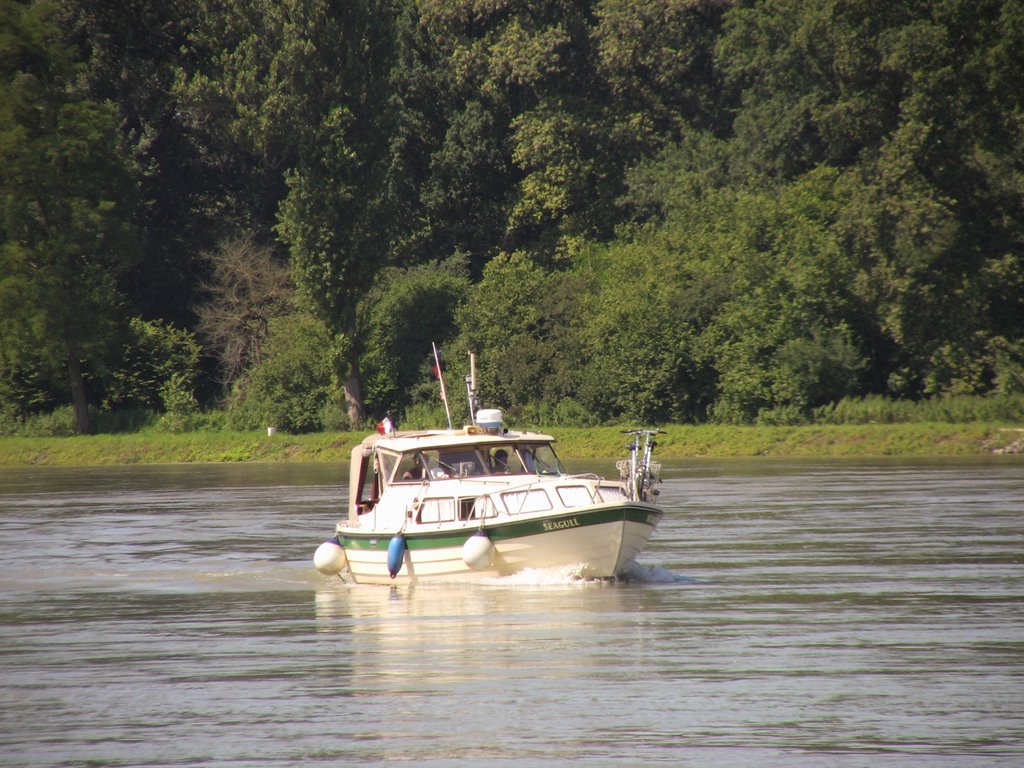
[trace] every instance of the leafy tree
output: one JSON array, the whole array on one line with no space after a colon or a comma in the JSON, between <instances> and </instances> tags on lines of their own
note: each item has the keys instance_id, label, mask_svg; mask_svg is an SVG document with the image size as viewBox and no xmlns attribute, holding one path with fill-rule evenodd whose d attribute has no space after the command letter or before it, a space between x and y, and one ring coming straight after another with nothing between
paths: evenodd
<instances>
[{"instance_id":1,"label":"leafy tree","mask_svg":"<svg viewBox=\"0 0 1024 768\"><path fill-rule=\"evenodd\" d=\"M235 221L263 217L265 230L271 227L274 209L260 208L261 195L256 185L247 182L247 168L241 151L215 142L181 101L174 85L180 73L196 66L189 35L199 20L197 4L178 0L60 0L55 15L67 41L80 53L81 67L76 79L82 94L92 100L114 104L122 138L134 162L140 197L134 221L146 233L142 253L121 280L134 312L148 318L160 318L180 327L191 326L195 287L202 282L205 264L195 257L210 248L210 244L236 227Z\"/></svg>"},{"instance_id":2,"label":"leafy tree","mask_svg":"<svg viewBox=\"0 0 1024 768\"><path fill-rule=\"evenodd\" d=\"M530 250L539 261L564 263L585 236L608 237L612 232L615 197L620 190L622 168L627 159L609 125L607 88L596 70L592 3L577 0L481 3L470 0L436 2L417 3L417 11L403 26L400 53L402 65L396 80L396 95L400 105L400 127L393 165L410 171L412 192L402 199L418 229L407 240L412 249L433 247L446 255L458 250L468 254L476 276L487 259L502 251Z\"/></svg>"},{"instance_id":3,"label":"leafy tree","mask_svg":"<svg viewBox=\"0 0 1024 768\"><path fill-rule=\"evenodd\" d=\"M213 242L228 239L239 231L251 231L259 241L270 241L281 201L287 194L285 174L295 163L301 146L308 147L323 68L308 61L316 55L321 38L314 34L326 3L266 3L259 0L198 0L186 4L186 41L174 63L169 99L194 159L185 158L186 163L195 167L194 220L212 219L198 251L207 250ZM325 36L338 31L324 25Z\"/></svg>"},{"instance_id":4,"label":"leafy tree","mask_svg":"<svg viewBox=\"0 0 1024 768\"><path fill-rule=\"evenodd\" d=\"M797 0L769 0L763 3L739 2L724 15L724 30L717 47L717 63L729 88L738 92L741 103L732 126L738 155L750 172L774 177L793 178L823 162L843 166L857 161L865 151L873 150L898 123L899 79L884 67L883 35L921 14L927 3L891 3L875 0L864 3L828 2L808 3Z\"/></svg>"},{"instance_id":5,"label":"leafy tree","mask_svg":"<svg viewBox=\"0 0 1024 768\"><path fill-rule=\"evenodd\" d=\"M691 130L720 131L728 125L723 113L729 98L714 63L714 49L721 32L722 17L727 5L713 2L681 3L674 0L606 0L595 4L596 24L591 32L597 47L598 71L614 100L615 128L634 147L628 156L635 160L652 153Z\"/></svg>"},{"instance_id":6,"label":"leafy tree","mask_svg":"<svg viewBox=\"0 0 1024 768\"><path fill-rule=\"evenodd\" d=\"M522 253L497 256L487 266L482 280L473 289L456 314L461 333L454 347L478 353L479 359L478 388L487 404L509 409L514 417L529 405L543 402L554 403L573 394L575 372L582 362L584 353L576 338L586 285L585 279L573 273L549 271L534 264Z\"/></svg>"},{"instance_id":7,"label":"leafy tree","mask_svg":"<svg viewBox=\"0 0 1024 768\"><path fill-rule=\"evenodd\" d=\"M199 412L199 404L195 397L188 374L176 372L171 375L160 388L160 397L164 411L158 424L160 428L168 432L177 433L188 431L195 428L195 417Z\"/></svg>"},{"instance_id":8,"label":"leafy tree","mask_svg":"<svg viewBox=\"0 0 1024 768\"><path fill-rule=\"evenodd\" d=\"M403 412L411 403L431 368L423 362L432 355L431 343L443 345L455 334L455 314L471 289L465 259L455 258L446 262L430 263L407 268L386 268L378 275L376 283L360 304L360 312L365 316L360 324L367 329L362 361L366 386L366 403L370 412L382 416L386 411ZM435 389L432 383L428 389L432 401Z\"/></svg>"},{"instance_id":9,"label":"leafy tree","mask_svg":"<svg viewBox=\"0 0 1024 768\"><path fill-rule=\"evenodd\" d=\"M423 242L420 252L447 254L463 253L473 257L478 275L485 257L491 254L496 244L501 242L507 215L505 193L510 179L510 162L503 148L503 138L494 116L478 101L472 100L459 112L452 114L443 139L430 156L429 168L420 191L424 222L423 232L415 236Z\"/></svg>"},{"instance_id":10,"label":"leafy tree","mask_svg":"<svg viewBox=\"0 0 1024 768\"><path fill-rule=\"evenodd\" d=\"M593 275L596 285L594 295L586 304L585 327L580 336L585 351L579 375L579 397L584 406L605 420L635 419L647 422L704 421L715 395L713 372L703 358L697 340L728 294L724 278L690 266L670 240L650 231L637 235L635 241L621 241L582 254L578 266Z\"/></svg>"},{"instance_id":11,"label":"leafy tree","mask_svg":"<svg viewBox=\"0 0 1024 768\"><path fill-rule=\"evenodd\" d=\"M15 354L11 354L15 346L5 341L0 348L0 421L5 422L5 429L15 432L28 416L49 411L70 400L66 372L56 369L26 345L17 349Z\"/></svg>"},{"instance_id":12,"label":"leafy tree","mask_svg":"<svg viewBox=\"0 0 1024 768\"><path fill-rule=\"evenodd\" d=\"M420 409L430 340L480 352L483 394L518 416L581 417L581 408L607 419L791 421L845 395L935 396L1018 391L1024 366L1024 185L1019 156L1024 137L1024 5L1003 0L674 2L670 0L302 0L155 0L0 2L0 390L9 422L71 398L87 419L86 386L94 402L174 405L169 427L194 423L191 379L156 367L154 356L176 357L178 326L200 329L243 401L232 414L307 430L324 419L319 401L346 393L351 424L362 423L364 409ZM259 350L275 333L320 356L292 381ZM317 372L325 359L338 383L324 390ZM266 410L277 395L294 403L290 414ZM281 257L286 251L297 296L293 302ZM313 400L294 404L300 386L317 391ZM298 302L316 317L292 315Z\"/></svg>"},{"instance_id":13,"label":"leafy tree","mask_svg":"<svg viewBox=\"0 0 1024 768\"><path fill-rule=\"evenodd\" d=\"M600 286L587 314L589 361L581 383L585 404L606 416L654 420L702 420L710 416L722 422L748 422L764 410L787 407L800 414L828 399L856 391L863 362L858 339L850 330L860 321L861 308L851 290L858 277L856 264L843 256L833 230L845 199L842 179L833 171L822 169L772 192L682 183L663 199L666 221L658 228L636 229L632 242L620 242L589 256Z\"/></svg>"},{"instance_id":14,"label":"leafy tree","mask_svg":"<svg viewBox=\"0 0 1024 768\"><path fill-rule=\"evenodd\" d=\"M199 40L216 53L180 87L197 115L209 115L218 133L246 149L262 168L284 180L287 189L277 209L276 233L290 250L293 273L298 287L333 333L344 338L338 346L347 352L339 367L353 424L364 418L360 362L362 329L357 326L356 305L379 269L388 263L392 229L388 201L388 150L391 133L389 78L393 60L395 6L391 2L371 0L341 4L321 0L268 4L254 0L231 2L208 0Z\"/></svg>"},{"instance_id":15,"label":"leafy tree","mask_svg":"<svg viewBox=\"0 0 1024 768\"><path fill-rule=\"evenodd\" d=\"M77 62L53 20L54 5L44 2L29 5L3 0L0 9L8 34L0 35L0 165L5 169L0 178L0 336L7 366L36 354L50 366L62 365L67 370L78 432L89 432L90 424L83 361L98 369L111 354L121 317L122 296L118 283L138 255L139 239L131 222L136 192L132 164L120 140L116 112L111 104L83 98L76 90Z\"/></svg>"},{"instance_id":16,"label":"leafy tree","mask_svg":"<svg viewBox=\"0 0 1024 768\"><path fill-rule=\"evenodd\" d=\"M985 81L1008 83L1005 36L1020 36L1019 14L996 2L968 8L957 2L879 7L877 11L850 5L781 2L738 4L727 10L718 55L730 85L744 95L733 138L721 142L684 128L681 143L636 169L624 204L641 220L664 221L663 238L688 239L683 254L698 246L731 257L707 257L734 291L695 342L718 372L716 415L727 420L747 420L766 410L804 412L816 402L864 387L906 396L930 393L987 391L999 371L1013 370L1012 339L1019 338L1022 296L1019 267L1020 177L1007 166L1020 135L1018 85L994 95ZM720 220L709 204L729 200L729 189L739 202L725 206L732 235L704 236ZM759 192L772 188L765 177L790 180L774 213ZM822 162L850 169L823 187ZM698 281L692 265L678 272L668 282ZM663 241L637 229L639 241L655 251ZM820 200L820 212L809 216L806 202L793 209L798 193L805 201ZM829 293L805 294L815 272ZM662 316L670 317L667 305L653 299ZM658 381L656 365L642 381ZM649 253L631 259L641 265Z\"/></svg>"},{"instance_id":17,"label":"leafy tree","mask_svg":"<svg viewBox=\"0 0 1024 768\"><path fill-rule=\"evenodd\" d=\"M1009 40L1023 41L1020 21L1014 24L1011 4L945 2L882 37L885 69L900 82L899 122L880 144L876 157L862 164L859 190L844 222L844 236L859 259L871 265L872 282L865 300L877 307L880 325L894 348L884 386L893 395L908 396L930 393L987 391L994 383L994 362L1001 340L1019 338L1022 331L1021 237L1024 233L1024 190L1014 157L1024 136L1024 125L1018 118L1024 92L1019 83L995 94L993 84L1008 85L1002 65L995 65Z\"/></svg>"},{"instance_id":18,"label":"leafy tree","mask_svg":"<svg viewBox=\"0 0 1024 768\"><path fill-rule=\"evenodd\" d=\"M508 107L508 146L516 185L509 200L503 251L530 250L539 262L564 265L586 237L610 237L614 220L614 200L619 191L623 156L608 125L606 109L607 90L597 71L591 3L575 0L557 2L509 3L509 11L493 19L485 39L481 90L498 98Z\"/></svg>"},{"instance_id":19,"label":"leafy tree","mask_svg":"<svg viewBox=\"0 0 1024 768\"><path fill-rule=\"evenodd\" d=\"M845 189L838 173L822 168L770 194L766 192L727 193L717 214L726 218L717 221L718 241L713 247L728 270L732 296L709 327L705 340L719 377L715 417L727 421L746 421L755 418L760 410L789 405L801 411L820 402L824 378L855 387L862 356L853 350L849 327L858 325L860 307L850 288L858 283L858 265L844 256L832 229L843 206ZM795 366L794 351L815 349L819 361ZM850 392L839 390L829 394L837 398Z\"/></svg>"},{"instance_id":20,"label":"leafy tree","mask_svg":"<svg viewBox=\"0 0 1024 768\"><path fill-rule=\"evenodd\" d=\"M773 378L771 410L787 409L800 416L804 416L814 409L836 401L860 389L860 374L865 365L864 357L848 328L840 324L830 328L813 328L808 335L791 339L783 343L775 352L772 360ZM764 410L758 417L763 418Z\"/></svg>"}]
</instances>

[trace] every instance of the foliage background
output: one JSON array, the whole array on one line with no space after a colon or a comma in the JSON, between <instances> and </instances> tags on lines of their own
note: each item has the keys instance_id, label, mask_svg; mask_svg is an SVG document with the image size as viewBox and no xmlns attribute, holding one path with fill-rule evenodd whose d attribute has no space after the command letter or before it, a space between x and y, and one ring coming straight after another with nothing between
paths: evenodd
<instances>
[{"instance_id":1,"label":"foliage background","mask_svg":"<svg viewBox=\"0 0 1024 768\"><path fill-rule=\"evenodd\" d=\"M934 405L911 413L1024 414L1024 5L1017 0L811 0L351 0L123 0L0 0L0 417L4 433L95 431L161 423L166 430L270 426L297 432L364 426L390 410L406 425L437 420L429 342L444 345L453 392L460 393L468 350L479 354L481 394L512 421L587 424L626 421L781 425L849 419L919 401Z\"/></svg>"}]
</instances>

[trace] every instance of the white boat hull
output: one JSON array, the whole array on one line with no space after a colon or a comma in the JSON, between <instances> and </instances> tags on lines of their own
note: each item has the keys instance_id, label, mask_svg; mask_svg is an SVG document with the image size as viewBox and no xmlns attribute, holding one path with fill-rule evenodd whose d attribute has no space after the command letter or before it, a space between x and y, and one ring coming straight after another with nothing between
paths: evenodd
<instances>
[{"instance_id":1,"label":"white boat hull","mask_svg":"<svg viewBox=\"0 0 1024 768\"><path fill-rule=\"evenodd\" d=\"M403 533L406 546L401 566L393 579L388 569L388 546L392 536L358 529L339 529L339 540L345 551L350 576L356 583L387 584L425 580L477 580L511 575L529 569L572 567L581 578L612 578L620 575L635 559L653 533L662 512L651 504L629 502L576 509L571 512L511 521L506 519L492 521L481 527L478 523L458 524L440 530ZM472 569L463 561L463 544L481 529L490 537L494 547L494 556L490 567Z\"/></svg>"}]
</instances>

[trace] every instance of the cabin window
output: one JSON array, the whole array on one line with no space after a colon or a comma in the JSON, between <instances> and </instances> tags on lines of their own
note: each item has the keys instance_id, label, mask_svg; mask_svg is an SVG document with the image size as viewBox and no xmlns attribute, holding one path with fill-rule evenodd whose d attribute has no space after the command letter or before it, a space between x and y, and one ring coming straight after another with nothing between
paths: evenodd
<instances>
[{"instance_id":1,"label":"cabin window","mask_svg":"<svg viewBox=\"0 0 1024 768\"><path fill-rule=\"evenodd\" d=\"M595 503L588 487L581 485L574 485L572 486L562 486L558 487L557 492L562 504L566 507L573 507L584 506Z\"/></svg>"},{"instance_id":2,"label":"cabin window","mask_svg":"<svg viewBox=\"0 0 1024 768\"><path fill-rule=\"evenodd\" d=\"M497 516L497 512L487 496L477 497L449 498L440 497L424 499L419 506L416 516L416 523L436 523L451 522L457 519L463 521Z\"/></svg>"},{"instance_id":3,"label":"cabin window","mask_svg":"<svg viewBox=\"0 0 1024 768\"><path fill-rule=\"evenodd\" d=\"M502 500L507 511L511 514L520 514L525 513L547 511L552 509L551 502L546 492L542 488L523 491L509 491L501 494Z\"/></svg>"},{"instance_id":4,"label":"cabin window","mask_svg":"<svg viewBox=\"0 0 1024 768\"><path fill-rule=\"evenodd\" d=\"M421 482L427 475L430 465L429 457L425 456L423 452L418 452L403 453L398 461L398 466L394 476L394 482Z\"/></svg>"},{"instance_id":5,"label":"cabin window","mask_svg":"<svg viewBox=\"0 0 1024 768\"><path fill-rule=\"evenodd\" d=\"M363 503L367 502L374 503L379 499L379 495L378 476L375 465L371 463L367 468L359 495L359 502Z\"/></svg>"},{"instance_id":6,"label":"cabin window","mask_svg":"<svg viewBox=\"0 0 1024 768\"><path fill-rule=\"evenodd\" d=\"M457 507L455 498L427 498L421 502L416 518L417 523L438 523L455 521Z\"/></svg>"},{"instance_id":7,"label":"cabin window","mask_svg":"<svg viewBox=\"0 0 1024 768\"><path fill-rule=\"evenodd\" d=\"M397 455L380 452L378 452L377 456L381 471L381 475L385 483L393 481L392 480L399 457Z\"/></svg>"},{"instance_id":8,"label":"cabin window","mask_svg":"<svg viewBox=\"0 0 1024 768\"><path fill-rule=\"evenodd\" d=\"M616 502L624 500L626 498L621 486L608 484L600 485L600 496L604 502Z\"/></svg>"},{"instance_id":9,"label":"cabin window","mask_svg":"<svg viewBox=\"0 0 1024 768\"><path fill-rule=\"evenodd\" d=\"M499 514L499 512L492 497L488 495L484 495L473 500L472 507L469 519L479 519L495 517Z\"/></svg>"}]
</instances>

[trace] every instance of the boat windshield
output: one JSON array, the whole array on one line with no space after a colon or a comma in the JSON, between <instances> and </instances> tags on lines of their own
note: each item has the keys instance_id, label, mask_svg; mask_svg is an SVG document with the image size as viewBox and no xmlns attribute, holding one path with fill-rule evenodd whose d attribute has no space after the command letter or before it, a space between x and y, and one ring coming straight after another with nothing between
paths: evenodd
<instances>
[{"instance_id":1,"label":"boat windshield","mask_svg":"<svg viewBox=\"0 0 1024 768\"><path fill-rule=\"evenodd\" d=\"M528 473L541 475L553 475L564 474L564 470L552 447L547 444L530 444L526 445L518 445L517 450Z\"/></svg>"},{"instance_id":2,"label":"boat windshield","mask_svg":"<svg viewBox=\"0 0 1024 768\"><path fill-rule=\"evenodd\" d=\"M554 475L563 473L562 466L550 445L535 443L505 443L496 445L473 446L409 451L385 461L385 474L392 478L391 482L422 482L425 478L437 479L529 474Z\"/></svg>"},{"instance_id":3,"label":"boat windshield","mask_svg":"<svg viewBox=\"0 0 1024 768\"><path fill-rule=\"evenodd\" d=\"M427 478L435 479L472 477L490 474L488 457L483 450L472 447L467 448L437 449L411 451L401 454L394 477L394 482L419 482Z\"/></svg>"}]
</instances>

